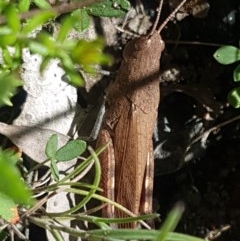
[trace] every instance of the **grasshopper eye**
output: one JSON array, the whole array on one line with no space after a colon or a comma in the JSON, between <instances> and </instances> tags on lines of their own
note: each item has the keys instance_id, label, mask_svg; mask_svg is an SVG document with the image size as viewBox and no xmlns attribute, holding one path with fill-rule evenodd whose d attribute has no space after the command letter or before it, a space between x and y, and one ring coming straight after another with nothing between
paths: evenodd
<instances>
[{"instance_id":1,"label":"grasshopper eye","mask_svg":"<svg viewBox=\"0 0 240 241\"><path fill-rule=\"evenodd\" d=\"M142 40L144 39L137 39L140 41L136 41L134 45L135 50L139 51L144 50L147 44L148 43L144 40L146 39Z\"/></svg>"}]
</instances>

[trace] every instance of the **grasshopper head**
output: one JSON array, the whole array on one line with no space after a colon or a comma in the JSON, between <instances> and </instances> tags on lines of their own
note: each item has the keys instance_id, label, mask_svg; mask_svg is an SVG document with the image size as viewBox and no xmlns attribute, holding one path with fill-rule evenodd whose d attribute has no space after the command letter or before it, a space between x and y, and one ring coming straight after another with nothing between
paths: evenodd
<instances>
[{"instance_id":1,"label":"grasshopper head","mask_svg":"<svg viewBox=\"0 0 240 241\"><path fill-rule=\"evenodd\" d=\"M164 49L165 45L160 35L156 30L151 36L142 36L138 38L134 39L129 42L128 43L125 48L123 54L124 59L139 58L140 54L143 58L149 58L146 56L153 56L150 58L153 58L160 59L161 53Z\"/></svg>"}]
</instances>

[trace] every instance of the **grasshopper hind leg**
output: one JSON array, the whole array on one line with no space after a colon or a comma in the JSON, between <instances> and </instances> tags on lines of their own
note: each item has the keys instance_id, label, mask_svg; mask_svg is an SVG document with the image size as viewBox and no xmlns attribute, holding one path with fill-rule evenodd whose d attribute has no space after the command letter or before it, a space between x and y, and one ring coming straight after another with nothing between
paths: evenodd
<instances>
[{"instance_id":1,"label":"grasshopper hind leg","mask_svg":"<svg viewBox=\"0 0 240 241\"><path fill-rule=\"evenodd\" d=\"M101 173L102 171L101 177L100 186L103 190L102 195L112 201L116 200L115 199L115 165L114 150L112 140L110 135L108 131L104 129L103 128L100 132L96 146L99 147L105 145L107 145L106 149L99 155L99 157L101 165ZM107 206L103 208L102 212L102 216L108 218L114 218L115 216L115 210L113 205L107 204L105 205Z\"/></svg>"},{"instance_id":2,"label":"grasshopper hind leg","mask_svg":"<svg viewBox=\"0 0 240 241\"><path fill-rule=\"evenodd\" d=\"M140 208L140 214L151 214L152 212L152 199L153 187L154 169L154 160L153 153L149 151L148 156L144 179L142 190ZM147 222L151 228L154 228L154 221L152 220L147 221Z\"/></svg>"}]
</instances>

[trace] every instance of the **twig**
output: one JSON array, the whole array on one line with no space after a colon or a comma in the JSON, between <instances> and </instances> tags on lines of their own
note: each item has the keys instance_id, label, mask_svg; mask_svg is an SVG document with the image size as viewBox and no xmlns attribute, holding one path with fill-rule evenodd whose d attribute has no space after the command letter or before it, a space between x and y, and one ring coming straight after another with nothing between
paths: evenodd
<instances>
[{"instance_id":1,"label":"twig","mask_svg":"<svg viewBox=\"0 0 240 241\"><path fill-rule=\"evenodd\" d=\"M203 139L206 139L209 135L211 133L220 128L232 123L233 122L234 122L240 119L240 115L238 115L228 120L216 125L217 126L214 126L205 131L194 139L191 143L191 145L192 145L200 140L204 137L206 137Z\"/></svg>"},{"instance_id":2,"label":"twig","mask_svg":"<svg viewBox=\"0 0 240 241\"><path fill-rule=\"evenodd\" d=\"M21 21L32 17L45 11L51 11L56 14L56 17L66 13L72 12L73 10L81 8L86 7L95 3L101 2L103 0L84 0L75 2L68 3L70 4L65 3L58 5L54 6L50 9L43 10L35 9L31 10L28 12L20 14L19 17ZM6 22L6 18L3 16L1 16L0 19L0 25L5 24Z\"/></svg>"}]
</instances>

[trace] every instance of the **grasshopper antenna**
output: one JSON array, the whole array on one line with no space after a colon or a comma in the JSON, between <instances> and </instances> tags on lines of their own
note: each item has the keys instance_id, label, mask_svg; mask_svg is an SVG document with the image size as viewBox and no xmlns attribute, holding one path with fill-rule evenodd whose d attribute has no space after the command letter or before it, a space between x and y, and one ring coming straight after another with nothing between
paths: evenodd
<instances>
[{"instance_id":1,"label":"grasshopper antenna","mask_svg":"<svg viewBox=\"0 0 240 241\"><path fill-rule=\"evenodd\" d=\"M162 30L170 20L179 10L187 1L188 0L183 0L175 9L166 19L157 30L157 31L159 34Z\"/></svg>"},{"instance_id":2,"label":"grasshopper antenna","mask_svg":"<svg viewBox=\"0 0 240 241\"><path fill-rule=\"evenodd\" d=\"M153 32L156 30L158 22L159 22L160 17L163 4L163 0L161 0L159 3L157 16L151 31L148 36L152 36Z\"/></svg>"}]
</instances>

